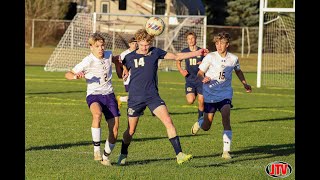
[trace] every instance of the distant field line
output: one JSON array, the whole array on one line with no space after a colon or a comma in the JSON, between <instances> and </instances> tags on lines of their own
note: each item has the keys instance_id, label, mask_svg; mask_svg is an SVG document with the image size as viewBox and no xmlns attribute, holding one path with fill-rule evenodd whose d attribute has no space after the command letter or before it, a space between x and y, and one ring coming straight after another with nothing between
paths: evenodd
<instances>
[{"instance_id":1,"label":"distant field line","mask_svg":"<svg viewBox=\"0 0 320 180\"><path fill-rule=\"evenodd\" d=\"M32 98L47 99L53 100L66 101L79 102L79 103L61 102L30 102L26 101L25 104L36 104L53 105L63 105L70 106L68 105L79 106L79 105L83 106L83 103L87 102L83 100L65 99L61 98L43 97L34 97ZM262 111L267 111L280 112L291 113L295 113L295 111L293 110L284 110L273 108L250 108L245 110ZM175 105L174 108L191 108L195 109L198 107L194 105ZM173 108L172 106L171 108Z\"/></svg>"}]
</instances>

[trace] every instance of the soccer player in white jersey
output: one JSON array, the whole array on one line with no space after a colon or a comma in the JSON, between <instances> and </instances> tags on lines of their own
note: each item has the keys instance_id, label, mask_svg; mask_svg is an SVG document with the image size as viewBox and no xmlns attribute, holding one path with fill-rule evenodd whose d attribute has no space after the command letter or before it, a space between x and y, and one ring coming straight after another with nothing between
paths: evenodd
<instances>
[{"instance_id":1,"label":"soccer player in white jersey","mask_svg":"<svg viewBox=\"0 0 320 180\"><path fill-rule=\"evenodd\" d=\"M232 105L233 89L231 85L232 79L232 75L233 69L246 90L246 92L251 92L251 87L246 81L243 73L240 67L239 61L237 56L227 51L228 46L229 47L230 36L227 32L222 32L214 36L213 41L216 47L216 51L210 53L205 56L202 62L199 67L198 76L202 79L203 85L204 107L204 116L199 118L197 122L192 126L191 130L191 134L194 135L201 129L207 132L210 128L216 111L220 111L222 118L222 122L224 130L222 135L223 143L223 149L222 158L226 159L230 159L231 157L229 153L231 144L232 136L232 131L230 123L230 110L233 106Z\"/></svg>"},{"instance_id":2,"label":"soccer player in white jersey","mask_svg":"<svg viewBox=\"0 0 320 180\"><path fill-rule=\"evenodd\" d=\"M131 37L133 38L130 38L128 42L129 48L121 53L120 55L121 61L124 60L125 56L131 52L137 49L137 40L136 42L135 37ZM121 107L121 103L123 102L127 102L128 101L128 97L127 95L125 96L117 96L118 105L119 109ZM126 92L128 92L128 87L130 79L130 71L129 74L126 80L124 80L125 93Z\"/></svg>"},{"instance_id":3,"label":"soccer player in white jersey","mask_svg":"<svg viewBox=\"0 0 320 180\"><path fill-rule=\"evenodd\" d=\"M85 78L87 85L87 91L86 100L89 108L92 114L92 123L91 127L92 139L94 150L94 160L99 161L104 165L111 166L110 160L108 158L115 146L118 134L119 120L120 113L114 92L111 80L112 76L112 63L116 64L115 65L118 77L122 77L121 63L119 61L119 56L112 56L109 52L108 56L105 51L105 39L100 33L93 33L89 38L88 42L90 47L91 53L69 71L65 75L66 79L71 80ZM101 156L100 149L101 133L100 122L101 124L102 115L103 114L108 125L109 133L108 137L106 141L102 158Z\"/></svg>"}]
</instances>

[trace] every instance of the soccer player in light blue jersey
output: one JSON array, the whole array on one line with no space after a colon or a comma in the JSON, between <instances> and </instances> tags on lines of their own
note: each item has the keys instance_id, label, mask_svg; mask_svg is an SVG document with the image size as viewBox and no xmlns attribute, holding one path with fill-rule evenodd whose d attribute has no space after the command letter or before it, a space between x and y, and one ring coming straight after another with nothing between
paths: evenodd
<instances>
[{"instance_id":1,"label":"soccer player in light blue jersey","mask_svg":"<svg viewBox=\"0 0 320 180\"><path fill-rule=\"evenodd\" d=\"M204 100L202 92L202 88L203 84L199 77L197 75L199 69L198 68L201 63L204 56L196 56L185 59L185 68L184 70L181 66L181 61L177 61L176 64L179 71L185 78L185 87L186 99L188 104L193 104L197 96L198 100L198 118L199 118L204 115L203 114L204 104ZM196 45L197 41L197 37L195 33L193 32L187 32L186 35L188 46L188 47L183 49L181 52L190 52L195 51L201 49L201 48Z\"/></svg>"},{"instance_id":2,"label":"soccer player in light blue jersey","mask_svg":"<svg viewBox=\"0 0 320 180\"><path fill-rule=\"evenodd\" d=\"M128 116L128 126L126 130L123 134L121 153L118 160L118 165L125 165L128 153L128 148L131 142L137 126L139 118L147 107L161 120L167 131L167 135L175 151L177 163L181 164L192 158L192 155L183 153L180 143L179 137L177 134L176 129L170 116L165 102L161 98L158 92L158 75L157 77L158 63L159 59L165 59L180 60L190 58L188 57L200 56L208 53L208 49L200 49L196 51L176 54L167 52L161 49L151 46L151 43L155 37L148 34L145 29L141 29L136 32L135 37L138 44L138 49L126 55L123 63L124 79L130 70L131 73L129 87L129 94L127 114Z\"/></svg>"},{"instance_id":3,"label":"soccer player in light blue jersey","mask_svg":"<svg viewBox=\"0 0 320 180\"><path fill-rule=\"evenodd\" d=\"M66 79L71 80L86 78L87 90L86 100L89 108L92 114L92 123L91 127L92 139L94 150L94 160L99 161L104 165L111 166L109 156L114 148L117 139L120 113L111 80L112 78L112 63L115 64L117 74L119 78L122 78L122 71L121 67L122 65L119 61L119 56L112 56L111 51L105 51L105 38L99 33L93 33L89 38L88 42L90 47L91 53L69 71L65 75ZM101 133L100 122L101 124L102 114L103 114L108 125L109 135L106 141L102 158L101 156L100 149Z\"/></svg>"},{"instance_id":4,"label":"soccer player in light blue jersey","mask_svg":"<svg viewBox=\"0 0 320 180\"><path fill-rule=\"evenodd\" d=\"M216 35L215 34L213 41L216 47L216 51L207 54L204 58L202 62L199 67L198 76L202 79L203 85L204 107L204 116L199 118L197 122L192 126L191 130L191 134L194 135L201 129L207 132L210 128L216 111L220 111L222 118L222 122L224 130L222 135L223 143L223 149L222 158L227 159L231 158L230 152L229 154L231 144L232 136L232 131L230 123L230 110L233 106L232 105L233 89L231 85L232 79L232 73L234 70L236 74L246 90L246 92L251 92L251 86L246 82L245 77L240 67L239 60L237 56L227 51L228 46L229 47L230 36L227 32L222 32Z\"/></svg>"}]
</instances>

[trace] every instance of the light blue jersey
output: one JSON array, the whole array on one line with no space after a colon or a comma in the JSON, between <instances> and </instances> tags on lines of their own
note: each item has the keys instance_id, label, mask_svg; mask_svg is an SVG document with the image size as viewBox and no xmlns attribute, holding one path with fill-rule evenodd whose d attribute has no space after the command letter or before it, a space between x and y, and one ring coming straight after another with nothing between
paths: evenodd
<instances>
[{"instance_id":1,"label":"light blue jersey","mask_svg":"<svg viewBox=\"0 0 320 180\"><path fill-rule=\"evenodd\" d=\"M204 72L206 76L211 78L211 82L203 84L203 90L204 102L209 103L214 103L219 102L225 99L229 99L232 100L233 94L233 89L231 85L232 79L232 74L233 70L240 70L240 65L237 56L231 53L227 52L226 57L221 57L217 51L209 53L205 56L202 62L199 67L200 70Z\"/></svg>"}]
</instances>

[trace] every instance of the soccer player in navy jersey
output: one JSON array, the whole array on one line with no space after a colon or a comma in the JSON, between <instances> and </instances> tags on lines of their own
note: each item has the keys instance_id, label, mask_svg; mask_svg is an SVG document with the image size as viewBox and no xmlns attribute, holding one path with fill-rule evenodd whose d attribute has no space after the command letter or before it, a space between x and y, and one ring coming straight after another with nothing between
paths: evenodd
<instances>
[{"instance_id":1,"label":"soccer player in navy jersey","mask_svg":"<svg viewBox=\"0 0 320 180\"><path fill-rule=\"evenodd\" d=\"M198 98L198 118L202 117L203 116L204 104L204 100L202 92L202 88L203 84L201 80L197 76L199 64L201 64L202 60L205 56L196 56L185 59L185 68L184 70L181 66L181 60L176 62L177 67L179 71L185 78L185 87L186 99L188 104L193 104L196 98L197 96ZM190 52L200 50L198 49L202 49L196 45L197 41L196 42L197 37L195 33L193 32L187 32L186 35L188 46L188 47L183 49L181 52Z\"/></svg>"},{"instance_id":2,"label":"soccer player in navy jersey","mask_svg":"<svg viewBox=\"0 0 320 180\"><path fill-rule=\"evenodd\" d=\"M125 165L128 153L128 148L135 132L139 118L147 107L159 118L166 128L168 137L173 147L176 154L176 159L178 164L182 164L192 158L192 155L183 153L180 143L179 137L177 134L176 129L169 114L165 103L161 98L158 92L157 76L158 64L159 59L167 59L180 60L196 56L200 56L208 53L208 49L200 49L196 51L176 54L167 52L161 49L151 46L151 43L155 37L148 34L145 29L141 29L136 32L135 36L138 45L138 49L126 55L123 61L123 69L124 79L130 70L131 72L129 87L129 94L127 114L128 116L128 126L126 130L123 134L121 153L118 160L118 165Z\"/></svg>"},{"instance_id":3,"label":"soccer player in navy jersey","mask_svg":"<svg viewBox=\"0 0 320 180\"><path fill-rule=\"evenodd\" d=\"M239 60L237 56L227 51L228 46L229 48L230 37L229 33L225 32L221 32L214 36L213 41L215 43L216 51L207 54L204 58L202 62L199 66L198 76L202 79L203 84L204 106L204 115L197 120L191 129L191 134L196 135L199 130L202 129L207 132L210 128L216 111L220 111L222 118L222 123L224 130L222 136L223 145L223 149L222 158L227 159L231 158L230 152L229 154L232 138L232 131L230 123L230 109L233 107L232 102L233 93L232 82L232 76L233 70L248 93L252 92L251 86L247 82L243 73L240 67Z\"/></svg>"},{"instance_id":4,"label":"soccer player in navy jersey","mask_svg":"<svg viewBox=\"0 0 320 180\"><path fill-rule=\"evenodd\" d=\"M94 160L99 161L104 165L111 166L109 156L114 148L117 139L120 113L111 80L112 78L112 63L115 64L117 74L119 78L122 78L121 66L123 65L119 62L119 56L114 56L109 52L105 50L105 38L99 33L93 33L89 38L88 42L90 47L91 53L69 71L65 75L66 79L71 80L86 78L87 90L86 100L92 116L92 123L91 127L92 139L94 150ZM106 140L102 158L100 152L101 130L100 126L102 117L103 114L108 125L109 133L108 137Z\"/></svg>"}]
</instances>

